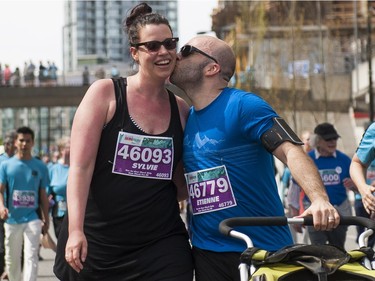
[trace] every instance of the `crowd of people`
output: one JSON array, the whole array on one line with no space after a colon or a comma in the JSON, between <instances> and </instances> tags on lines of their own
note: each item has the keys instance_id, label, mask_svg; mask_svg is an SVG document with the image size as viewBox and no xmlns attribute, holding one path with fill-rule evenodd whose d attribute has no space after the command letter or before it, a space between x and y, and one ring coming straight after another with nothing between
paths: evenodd
<instances>
[{"instance_id":1,"label":"crowd of people","mask_svg":"<svg viewBox=\"0 0 375 281\"><path fill-rule=\"evenodd\" d=\"M37 66L31 61L24 63L23 71L18 67L12 69L9 64L0 64L0 87L20 87L22 86L29 87L42 86L40 87L51 86L57 86L59 83L58 69L54 62L47 61L45 65L41 60ZM98 66L94 73L91 73L88 66L84 66L82 73L82 85L87 86L91 84L93 80L102 79L106 78L106 72L103 66ZM120 77L120 72L116 65L112 65L109 70L110 78Z\"/></svg>"},{"instance_id":2,"label":"crowd of people","mask_svg":"<svg viewBox=\"0 0 375 281\"><path fill-rule=\"evenodd\" d=\"M3 221L0 231L4 230L4 240L0 236L0 270L4 269L10 280L20 281L21 272L21 253L24 248L23 280L36 280L40 234L48 232L50 216L58 239L54 269L57 279L67 281L90 280L125 280L214 281L241 280L238 268L240 256L246 247L243 243L219 233L218 224L226 218L249 216L285 216L285 211L275 179L275 157L285 165L287 173L284 182L291 216L312 216L314 224L305 231L313 245L331 244L344 249L347 228L339 225L341 216L350 215L352 210L347 194L351 191L357 193L365 212L361 214L371 218L375 211L375 202L372 170L368 169L375 159L375 124L371 125L366 131L353 159L336 149L340 136L333 124L325 122L319 124L301 140L271 106L259 96L228 86L235 71L236 60L233 50L227 43L213 36L199 35L186 42L178 53L176 49L178 40L165 16L153 12L149 4L141 3L133 8L125 20L123 27L128 36L131 55L139 70L133 75L124 78L117 74L110 79L99 79L90 85L75 114L70 136L59 140L55 161L46 163L31 154L35 140L32 128L22 127L4 137L5 154L0 156L0 217ZM240 231L251 237L255 246L272 252L297 241L288 226L243 227ZM191 102L192 106L166 88L166 80L184 91ZM188 200L187 227L181 217L179 203ZM5 260L5 269L1 262L3 255Z\"/></svg>"},{"instance_id":3,"label":"crowd of people","mask_svg":"<svg viewBox=\"0 0 375 281\"><path fill-rule=\"evenodd\" d=\"M88 66L84 66L84 68L82 72L82 85L84 86L88 86L91 84L91 80L93 79L95 80L99 79L103 79L106 78L106 72L104 68L105 67L101 67L97 68L94 74L94 77L91 78L90 70ZM120 77L120 72L116 65L112 65L110 69L110 78L116 78Z\"/></svg>"},{"instance_id":4,"label":"crowd of people","mask_svg":"<svg viewBox=\"0 0 375 281\"><path fill-rule=\"evenodd\" d=\"M25 62L22 72L18 66L12 70L9 64L4 64L4 69L2 64L0 62L0 86L7 87L16 87L25 86L29 87L38 86L56 86L58 77L58 69L54 62L47 61L45 66L41 60L38 67L30 60L29 62Z\"/></svg>"}]
</instances>

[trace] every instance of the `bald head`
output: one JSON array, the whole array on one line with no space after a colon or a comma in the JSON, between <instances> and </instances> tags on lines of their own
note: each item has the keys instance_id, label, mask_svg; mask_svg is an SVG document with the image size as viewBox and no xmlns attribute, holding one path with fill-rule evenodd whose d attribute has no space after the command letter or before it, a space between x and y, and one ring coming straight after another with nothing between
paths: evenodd
<instances>
[{"instance_id":1,"label":"bald head","mask_svg":"<svg viewBox=\"0 0 375 281\"><path fill-rule=\"evenodd\" d=\"M187 44L194 46L206 52L217 60L221 68L221 75L225 81L229 82L230 79L233 75L235 71L235 67L236 61L234 53L231 47L224 41L215 37L211 36L204 35L200 35L192 38Z\"/></svg>"}]
</instances>

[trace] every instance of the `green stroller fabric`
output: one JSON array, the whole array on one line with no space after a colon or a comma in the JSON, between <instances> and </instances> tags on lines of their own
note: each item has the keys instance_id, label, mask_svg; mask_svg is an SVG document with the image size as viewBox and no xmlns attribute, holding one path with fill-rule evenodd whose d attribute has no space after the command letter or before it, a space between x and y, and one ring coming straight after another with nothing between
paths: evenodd
<instances>
[{"instance_id":1,"label":"green stroller fabric","mask_svg":"<svg viewBox=\"0 0 375 281\"><path fill-rule=\"evenodd\" d=\"M250 280L253 281L264 281L299 280L310 281L343 280L351 281L370 280L375 280L375 271L369 270L359 263L363 258L372 254L368 251L362 250L353 251L353 254L348 253L344 250L331 245L305 245L298 244L285 247L276 252L269 252L255 248L250 248L243 252L241 256L241 262L254 265L257 269ZM339 269L340 272L335 272Z\"/></svg>"}]
</instances>

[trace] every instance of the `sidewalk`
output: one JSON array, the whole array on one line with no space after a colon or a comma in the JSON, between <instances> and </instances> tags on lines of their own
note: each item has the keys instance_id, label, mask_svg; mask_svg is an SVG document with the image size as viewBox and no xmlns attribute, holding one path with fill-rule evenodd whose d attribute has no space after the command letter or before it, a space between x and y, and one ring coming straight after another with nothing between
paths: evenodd
<instances>
[{"instance_id":1,"label":"sidewalk","mask_svg":"<svg viewBox=\"0 0 375 281\"><path fill-rule=\"evenodd\" d=\"M42 246L40 253L40 254L43 259L43 261L39 261L38 276L38 281L58 281L53 272L53 266L55 257L55 253L52 250L48 249L44 249Z\"/></svg>"}]
</instances>

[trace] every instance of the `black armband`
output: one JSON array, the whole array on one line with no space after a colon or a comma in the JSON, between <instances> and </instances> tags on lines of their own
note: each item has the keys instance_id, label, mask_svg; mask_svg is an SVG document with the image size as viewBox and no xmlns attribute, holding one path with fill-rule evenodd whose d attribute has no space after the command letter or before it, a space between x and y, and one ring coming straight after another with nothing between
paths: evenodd
<instances>
[{"instance_id":1,"label":"black armband","mask_svg":"<svg viewBox=\"0 0 375 281\"><path fill-rule=\"evenodd\" d=\"M262 143L266 150L272 153L276 148L284 142L288 141L294 144L302 145L304 144L284 120L285 119L278 117L273 118L274 124L271 128L264 133L261 138Z\"/></svg>"}]
</instances>

